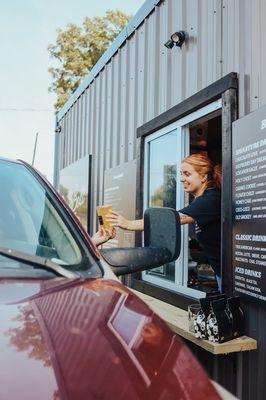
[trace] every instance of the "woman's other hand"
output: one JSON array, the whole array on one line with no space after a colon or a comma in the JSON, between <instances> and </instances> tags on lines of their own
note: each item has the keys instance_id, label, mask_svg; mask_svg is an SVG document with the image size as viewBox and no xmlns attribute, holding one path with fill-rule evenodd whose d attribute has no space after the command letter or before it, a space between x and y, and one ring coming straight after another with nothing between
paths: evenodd
<instances>
[{"instance_id":1,"label":"woman's other hand","mask_svg":"<svg viewBox=\"0 0 266 400\"><path fill-rule=\"evenodd\" d=\"M104 229L102 226L92 237L92 239L95 245L98 246L106 242L111 239L112 239L116 236L116 232L115 228L111 228L110 230Z\"/></svg>"}]
</instances>

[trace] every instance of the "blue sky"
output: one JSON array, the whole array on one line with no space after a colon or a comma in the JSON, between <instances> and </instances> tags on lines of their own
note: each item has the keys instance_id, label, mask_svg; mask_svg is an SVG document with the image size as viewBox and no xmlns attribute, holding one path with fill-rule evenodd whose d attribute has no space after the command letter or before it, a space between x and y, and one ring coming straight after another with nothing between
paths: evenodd
<instances>
[{"instance_id":1,"label":"blue sky","mask_svg":"<svg viewBox=\"0 0 266 400\"><path fill-rule=\"evenodd\" d=\"M90 17L104 14L107 9L118 10L134 15L145 1L143 0L112 0L97 2L90 0L14 0L1 2L0 25L0 84L1 88L0 105L0 155L12 158L21 158L31 163L36 132L39 132L38 144L35 161L35 166L51 180L53 171L53 143L54 115L53 111L3 111L7 109L33 109L52 110L55 99L53 94L48 93L48 88L51 82L51 77L47 70L52 64L47 49L48 44L56 42L56 28L64 28L67 24L72 22L80 25L86 16Z\"/></svg>"}]
</instances>

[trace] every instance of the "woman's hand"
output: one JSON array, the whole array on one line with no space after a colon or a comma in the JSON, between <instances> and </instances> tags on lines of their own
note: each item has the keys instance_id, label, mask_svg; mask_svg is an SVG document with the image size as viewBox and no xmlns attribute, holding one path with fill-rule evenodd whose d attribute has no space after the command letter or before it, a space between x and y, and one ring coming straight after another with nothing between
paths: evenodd
<instances>
[{"instance_id":1,"label":"woman's hand","mask_svg":"<svg viewBox=\"0 0 266 400\"><path fill-rule=\"evenodd\" d=\"M114 211L109 211L111 212L106 215L106 221L110 223L110 225L114 227L118 227L126 230L137 231L142 231L144 228L144 224L143 219L135 220L128 220L121 215Z\"/></svg>"},{"instance_id":2,"label":"woman's hand","mask_svg":"<svg viewBox=\"0 0 266 400\"><path fill-rule=\"evenodd\" d=\"M92 237L92 239L95 245L98 246L106 242L111 239L112 239L116 236L116 232L115 228L111 228L110 230L104 229L102 226Z\"/></svg>"},{"instance_id":3,"label":"woman's hand","mask_svg":"<svg viewBox=\"0 0 266 400\"><path fill-rule=\"evenodd\" d=\"M109 222L112 227L117 227L127 230L131 229L130 228L130 221L125 218L121 215L114 211L110 211L105 217L107 222Z\"/></svg>"}]
</instances>

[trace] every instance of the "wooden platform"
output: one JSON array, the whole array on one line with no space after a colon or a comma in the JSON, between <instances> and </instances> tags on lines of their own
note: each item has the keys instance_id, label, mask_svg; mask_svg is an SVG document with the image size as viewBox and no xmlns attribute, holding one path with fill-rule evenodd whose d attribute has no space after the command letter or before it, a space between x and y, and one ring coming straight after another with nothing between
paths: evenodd
<instances>
[{"instance_id":1,"label":"wooden platform","mask_svg":"<svg viewBox=\"0 0 266 400\"><path fill-rule=\"evenodd\" d=\"M213 343L209 341L195 338L194 334L189 331L188 326L188 312L179 308L132 289L131 290L139 297L168 324L172 331L186 339L192 342L213 354L226 354L236 352L248 351L257 349L257 341L249 337L245 336L223 343Z\"/></svg>"}]
</instances>

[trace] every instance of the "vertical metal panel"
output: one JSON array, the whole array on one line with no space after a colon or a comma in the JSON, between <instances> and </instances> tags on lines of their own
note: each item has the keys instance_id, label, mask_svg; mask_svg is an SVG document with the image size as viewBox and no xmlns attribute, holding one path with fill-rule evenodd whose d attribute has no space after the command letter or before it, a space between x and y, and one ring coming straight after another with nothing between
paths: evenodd
<instances>
[{"instance_id":1,"label":"vertical metal panel","mask_svg":"<svg viewBox=\"0 0 266 400\"><path fill-rule=\"evenodd\" d=\"M144 119L143 123L151 119L156 115L157 115L155 105L159 101L156 97L158 94L158 85L160 86L162 84L158 78L158 64L159 60L157 48L158 48L158 32L160 28L158 22L158 8L155 8L154 13L150 17L148 21L149 22L145 21L146 25L146 39L145 43L146 61L144 65L145 73L147 97L146 102L146 109L147 107L146 115L144 115Z\"/></svg>"},{"instance_id":2,"label":"vertical metal panel","mask_svg":"<svg viewBox=\"0 0 266 400\"><path fill-rule=\"evenodd\" d=\"M239 116L242 117L250 112L250 85L251 63L251 48L252 44L251 31L250 19L251 9L252 3L248 0L244 0L240 2L239 15L239 20L240 24L239 28L241 41L239 45Z\"/></svg>"},{"instance_id":3,"label":"vertical metal panel","mask_svg":"<svg viewBox=\"0 0 266 400\"><path fill-rule=\"evenodd\" d=\"M98 189L99 185L99 163L100 157L99 153L100 129L100 119L101 115L100 111L101 93L101 79L97 79L95 82L95 128L93 136L93 151L92 149L93 158L92 162L93 166L93 177L92 179L94 183L93 200L93 209L96 210L96 207L99 203L99 198L102 193L100 194ZM94 215L93 224L93 230L96 226L96 215Z\"/></svg>"},{"instance_id":4,"label":"vertical metal panel","mask_svg":"<svg viewBox=\"0 0 266 400\"><path fill-rule=\"evenodd\" d=\"M83 115L82 122L82 146L81 157L83 157L89 153L87 153L86 142L86 124L87 120L86 115L86 106L87 98L86 93L83 93L82 98L82 111Z\"/></svg>"},{"instance_id":5,"label":"vertical metal panel","mask_svg":"<svg viewBox=\"0 0 266 400\"><path fill-rule=\"evenodd\" d=\"M229 70L230 71L239 71L239 15L240 15L239 10L240 4L239 0L224 0L222 3L223 39L222 53L223 57L222 62L222 66L223 74L227 74Z\"/></svg>"},{"instance_id":6,"label":"vertical metal panel","mask_svg":"<svg viewBox=\"0 0 266 400\"><path fill-rule=\"evenodd\" d=\"M59 165L59 167L60 171L63 167L64 169L65 160L67 156L67 150L68 152L67 145L67 135L68 131L67 126L67 115L66 115L61 122L61 128L60 126L61 131L59 136L58 134L59 141L58 139L59 150L58 159ZM63 147L62 143L64 141L65 152L64 150L63 152Z\"/></svg>"},{"instance_id":7,"label":"vertical metal panel","mask_svg":"<svg viewBox=\"0 0 266 400\"><path fill-rule=\"evenodd\" d=\"M198 91L198 87L197 83L198 79L198 67L197 67L200 62L200 58L198 57L197 50L198 26L198 14L199 2L195 2L194 0L186 0L186 30L189 34L190 38L188 42L187 51L185 52L186 58L186 70L185 74L186 78L186 86L185 97L189 97Z\"/></svg>"},{"instance_id":8,"label":"vertical metal panel","mask_svg":"<svg viewBox=\"0 0 266 400\"><path fill-rule=\"evenodd\" d=\"M65 136L61 131L60 136L58 132L56 132L56 137L55 141L56 147L57 155L55 153L55 158L54 162L56 162L56 158L57 160L59 170L63 169L62 168L62 153L63 155L62 149L63 145L62 147L63 137L65 140ZM64 127L65 127L65 120L64 118L61 122L61 126ZM54 171L54 181L56 176L56 171ZM65 132L65 130L63 127L63 132ZM57 126L56 127L57 129Z\"/></svg>"},{"instance_id":9,"label":"vertical metal panel","mask_svg":"<svg viewBox=\"0 0 266 400\"><path fill-rule=\"evenodd\" d=\"M147 38L146 31L146 24L144 23L135 34L136 35L137 55L138 62L136 70L137 91L138 95L137 104L137 126L139 126L143 123L144 119L144 115L146 114L147 105L146 80L145 70L146 60L146 42Z\"/></svg>"},{"instance_id":10,"label":"vertical metal panel","mask_svg":"<svg viewBox=\"0 0 266 400\"><path fill-rule=\"evenodd\" d=\"M80 135L80 112L81 114L80 102L81 98L79 98L74 105L74 111L73 109L74 115L74 122L75 120L74 127L74 144L73 142L74 148L74 160L78 160L79 158L79 153Z\"/></svg>"},{"instance_id":11,"label":"vertical metal panel","mask_svg":"<svg viewBox=\"0 0 266 400\"><path fill-rule=\"evenodd\" d=\"M265 0L245 0L241 1L237 0L223 0L223 74L233 69L239 73L239 115L243 116L252 111L265 104L266 96L265 67L266 63L265 58L265 50L266 46L265 39L265 26L264 22L266 13L265 4Z\"/></svg>"},{"instance_id":12,"label":"vertical metal panel","mask_svg":"<svg viewBox=\"0 0 266 400\"><path fill-rule=\"evenodd\" d=\"M112 126L111 145L111 167L115 167L115 166L119 165L119 147L120 125L120 109L121 85L120 77L121 75L121 65L120 58L121 60L120 49L112 61L113 65L113 73L112 77L113 85L112 97L113 107Z\"/></svg>"},{"instance_id":13,"label":"vertical metal panel","mask_svg":"<svg viewBox=\"0 0 266 400\"><path fill-rule=\"evenodd\" d=\"M155 70L155 77L154 82L156 82L156 75L160 85L155 84L155 107L154 114L156 115L160 114L165 111L168 107L168 91L169 79L166 79L170 76L170 65L167 58L167 50L164 44L170 36L168 36L168 29L169 11L171 8L171 2L166 2L159 8L158 6L156 9L157 16L156 23L156 33L157 51L158 55L156 60L157 70Z\"/></svg>"},{"instance_id":14,"label":"vertical metal panel","mask_svg":"<svg viewBox=\"0 0 266 400\"><path fill-rule=\"evenodd\" d=\"M66 145L67 151L65 159L64 167L70 164L70 113L69 113L65 116L66 120L66 130L67 128L66 137Z\"/></svg>"},{"instance_id":15,"label":"vertical metal panel","mask_svg":"<svg viewBox=\"0 0 266 400\"><path fill-rule=\"evenodd\" d=\"M68 119L68 129L67 142L67 146L68 150L66 160L66 164L65 166L69 165L71 162L71 120L72 116L71 109L70 109L67 115L66 115Z\"/></svg>"},{"instance_id":16,"label":"vertical metal panel","mask_svg":"<svg viewBox=\"0 0 266 400\"><path fill-rule=\"evenodd\" d=\"M67 154L67 131L68 133L67 126L67 118L65 118L63 122L63 125L61 129L60 135L60 152L61 158L60 163L62 167L61 168L65 165L66 161L65 159Z\"/></svg>"},{"instance_id":17,"label":"vertical metal panel","mask_svg":"<svg viewBox=\"0 0 266 400\"><path fill-rule=\"evenodd\" d=\"M74 139L74 114L73 109L74 111L74 105L70 110L70 141L69 146L70 156L69 163L73 163L74 161L73 147Z\"/></svg>"},{"instance_id":18,"label":"vertical metal panel","mask_svg":"<svg viewBox=\"0 0 266 400\"><path fill-rule=\"evenodd\" d=\"M138 36L134 35L131 40L130 44L129 61L129 66L128 77L129 79L127 96L128 98L128 120L127 131L128 135L127 142L127 160L129 161L135 159L135 142L136 122L137 114L136 116L137 110L137 101L138 95L137 91L138 87L137 74L138 62L137 43L137 37Z\"/></svg>"},{"instance_id":19,"label":"vertical metal panel","mask_svg":"<svg viewBox=\"0 0 266 400\"><path fill-rule=\"evenodd\" d=\"M80 102L81 98L79 98L76 102L74 106L75 123L74 132L74 160L78 160L79 158L79 153L80 135L80 111L81 113Z\"/></svg>"},{"instance_id":20,"label":"vertical metal panel","mask_svg":"<svg viewBox=\"0 0 266 400\"><path fill-rule=\"evenodd\" d=\"M112 63L109 63L106 67L107 71L106 72L107 76L106 80L107 90L107 100L106 121L106 144L105 151L106 169L110 169L111 167L111 137L113 133L112 130L113 109L112 92L113 83L112 76Z\"/></svg>"},{"instance_id":21,"label":"vertical metal panel","mask_svg":"<svg viewBox=\"0 0 266 400\"><path fill-rule=\"evenodd\" d=\"M119 165L127 161L127 157L128 141L127 139L128 135L128 115L129 111L128 109L129 99L129 95L128 91L129 87L128 82L129 84L129 59L130 47L126 41L126 44L122 47L121 52L121 56L120 60L121 66L120 84L121 88L120 97L120 102L119 107L120 111L119 115L120 121L120 136L118 131L117 133L118 135L119 161Z\"/></svg>"},{"instance_id":22,"label":"vertical metal panel","mask_svg":"<svg viewBox=\"0 0 266 400\"><path fill-rule=\"evenodd\" d=\"M84 95L85 96L84 107L84 150L85 148L84 156L88 154L90 154L89 151L89 143L88 145L89 139L89 118L90 114L89 109L90 105L89 104L89 91L87 90Z\"/></svg>"},{"instance_id":23,"label":"vertical metal panel","mask_svg":"<svg viewBox=\"0 0 266 400\"><path fill-rule=\"evenodd\" d=\"M84 132L85 118L84 109L85 97L84 92L80 98L81 105L80 108L80 141L79 154L79 158L82 158L84 155Z\"/></svg>"},{"instance_id":24,"label":"vertical metal panel","mask_svg":"<svg viewBox=\"0 0 266 400\"><path fill-rule=\"evenodd\" d=\"M94 111L94 104L93 89L93 85L92 85L87 89L88 99L88 106L89 104L88 113L88 134L87 132L88 138L88 150L89 154L94 154L92 153L93 129Z\"/></svg>"},{"instance_id":25,"label":"vertical metal panel","mask_svg":"<svg viewBox=\"0 0 266 400\"><path fill-rule=\"evenodd\" d=\"M222 4L220 0L208 0L206 1L202 0L198 12L198 21L199 27L198 40L198 57L200 61L198 64L198 90L207 86L222 76L221 71L221 51L222 41L221 22L222 18L221 14L222 10Z\"/></svg>"},{"instance_id":26,"label":"vertical metal panel","mask_svg":"<svg viewBox=\"0 0 266 400\"><path fill-rule=\"evenodd\" d=\"M105 148L106 136L105 132L106 122L106 78L107 72L105 67L104 70L100 74L101 87L100 92L100 101L99 124L99 135L98 133L99 141L99 148L98 152L99 156L98 165L98 179L97 190L99 194L98 200L98 204L102 204L103 196L104 171L105 169Z\"/></svg>"},{"instance_id":27,"label":"vertical metal panel","mask_svg":"<svg viewBox=\"0 0 266 400\"><path fill-rule=\"evenodd\" d=\"M60 135L58 135L58 140L59 152L57 156L58 157L59 169L60 170L64 167L65 159L67 155L67 149L66 145L67 131L68 133L67 126L67 116L65 116L61 122L60 130L61 129ZM62 148L62 143L63 139L65 144L66 150L63 155Z\"/></svg>"},{"instance_id":28,"label":"vertical metal panel","mask_svg":"<svg viewBox=\"0 0 266 400\"><path fill-rule=\"evenodd\" d=\"M82 117L83 119L82 112L82 96L80 96L76 103L76 114L77 118L76 125L77 123L76 129L78 133L78 137L76 153L76 160L80 159L81 157L81 133Z\"/></svg>"},{"instance_id":29,"label":"vertical metal panel","mask_svg":"<svg viewBox=\"0 0 266 400\"><path fill-rule=\"evenodd\" d=\"M77 120L78 116L76 110L76 103L75 102L72 108L72 121L71 140L71 163L75 162L75 161L77 158L76 151L78 140Z\"/></svg>"},{"instance_id":30,"label":"vertical metal panel","mask_svg":"<svg viewBox=\"0 0 266 400\"><path fill-rule=\"evenodd\" d=\"M183 56L183 52L175 48L173 52L169 52L166 48L165 53L167 58L167 62L170 67L169 74L164 78L167 79L169 96L170 101L169 108L177 104L182 101L183 95L182 89L183 73L183 65L182 60ZM169 2L169 20L167 32L167 39L169 39L172 33L181 29L184 30L185 28L182 17L183 1L181 0L177 0Z\"/></svg>"},{"instance_id":31,"label":"vertical metal panel","mask_svg":"<svg viewBox=\"0 0 266 400\"><path fill-rule=\"evenodd\" d=\"M79 140L78 122L79 116L79 109L77 106L79 99L74 103L73 108L73 128L72 135L73 133L72 140L72 162L76 162L74 161L77 160L78 155L77 151Z\"/></svg>"}]
</instances>

